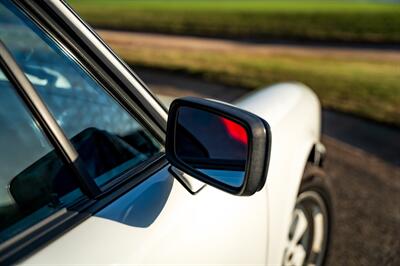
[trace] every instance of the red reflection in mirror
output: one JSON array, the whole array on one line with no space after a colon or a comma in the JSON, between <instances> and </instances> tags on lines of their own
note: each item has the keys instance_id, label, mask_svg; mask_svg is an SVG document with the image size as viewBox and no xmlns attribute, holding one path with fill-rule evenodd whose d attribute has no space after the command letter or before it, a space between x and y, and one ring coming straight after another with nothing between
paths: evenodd
<instances>
[{"instance_id":1,"label":"red reflection in mirror","mask_svg":"<svg viewBox=\"0 0 400 266\"><path fill-rule=\"evenodd\" d=\"M221 117L221 120L225 127L228 133L233 139L242 143L243 144L247 145L248 141L248 138L247 133L243 126L231 120L224 118Z\"/></svg>"}]
</instances>

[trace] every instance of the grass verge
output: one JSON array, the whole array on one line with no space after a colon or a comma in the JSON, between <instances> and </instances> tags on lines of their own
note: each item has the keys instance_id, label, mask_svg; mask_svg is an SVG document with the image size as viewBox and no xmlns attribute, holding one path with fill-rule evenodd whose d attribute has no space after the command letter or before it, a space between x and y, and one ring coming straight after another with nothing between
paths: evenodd
<instances>
[{"instance_id":1,"label":"grass verge","mask_svg":"<svg viewBox=\"0 0 400 266\"><path fill-rule=\"evenodd\" d=\"M303 51L287 53L283 48L279 52L267 53L249 49L215 49L209 46L195 46L191 44L187 47L177 46L159 40L152 44L132 41L126 42L113 36L102 35L108 44L130 65L161 69L171 71L178 71L198 76L207 80L227 85L246 88L252 90L278 82L291 81L299 81L311 87L317 94L321 100L324 107L331 108L400 127L400 63L398 57L394 60L390 57L383 58L377 57L373 54L373 58L364 55L352 56L338 53L320 54L316 51L308 54Z\"/></svg>"},{"instance_id":2,"label":"grass verge","mask_svg":"<svg viewBox=\"0 0 400 266\"><path fill-rule=\"evenodd\" d=\"M157 0L138 0L134 1L118 0L111 1L107 0L94 1L90 0L70 0L69 3L92 25L98 28L177 34L219 37L247 38L265 40L277 39L283 40L373 43L378 44L385 43L400 44L400 5L393 3L386 3L358 1L310 1L302 0L298 1L288 0L275 1L239 0L234 1L188 0L184 1L180 0L163 1Z\"/></svg>"}]
</instances>

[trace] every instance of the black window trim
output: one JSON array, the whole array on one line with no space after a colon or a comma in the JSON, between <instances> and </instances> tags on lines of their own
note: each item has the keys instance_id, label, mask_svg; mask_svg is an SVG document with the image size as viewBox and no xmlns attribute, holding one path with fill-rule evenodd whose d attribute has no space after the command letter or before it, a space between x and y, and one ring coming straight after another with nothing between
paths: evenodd
<instances>
[{"instance_id":1,"label":"black window trim","mask_svg":"<svg viewBox=\"0 0 400 266\"><path fill-rule=\"evenodd\" d=\"M89 216L86 214L68 210L63 208L38 223L15 236L0 244L0 265L11 265L22 259L37 248L44 244L55 236L57 231L64 233L68 226L72 228L71 221L79 219L82 221ZM62 231L58 230L62 229Z\"/></svg>"}]
</instances>

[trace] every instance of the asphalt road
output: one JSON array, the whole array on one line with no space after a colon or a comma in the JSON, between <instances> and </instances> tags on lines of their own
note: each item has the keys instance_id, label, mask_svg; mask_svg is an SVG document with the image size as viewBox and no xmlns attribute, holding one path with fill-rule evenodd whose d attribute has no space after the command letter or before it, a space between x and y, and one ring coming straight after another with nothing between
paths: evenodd
<instances>
[{"instance_id":1,"label":"asphalt road","mask_svg":"<svg viewBox=\"0 0 400 266\"><path fill-rule=\"evenodd\" d=\"M333 240L327 265L400 265L400 145L400 130L377 124L361 119L330 111L324 111L323 118L323 143L327 146L328 154L325 169L331 179L333 186L334 219ZM222 86L202 81L186 76L158 71L142 69L134 69L155 93L176 97L189 95L213 98L225 101L233 101L247 92L241 89Z\"/></svg>"}]
</instances>

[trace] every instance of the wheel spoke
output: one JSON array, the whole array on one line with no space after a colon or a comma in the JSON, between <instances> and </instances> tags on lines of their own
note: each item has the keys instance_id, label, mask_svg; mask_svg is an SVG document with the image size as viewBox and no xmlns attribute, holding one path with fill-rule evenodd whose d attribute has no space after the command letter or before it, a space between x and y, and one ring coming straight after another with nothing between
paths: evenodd
<instances>
[{"instance_id":1,"label":"wheel spoke","mask_svg":"<svg viewBox=\"0 0 400 266\"><path fill-rule=\"evenodd\" d=\"M315 191L307 191L300 194L297 200L295 208L293 211L292 223L289 229L288 239L283 258L283 265L287 265L298 266L306 264L310 266L318 266L322 265L326 248L327 224L326 226L327 218L326 209L322 199Z\"/></svg>"},{"instance_id":2,"label":"wheel spoke","mask_svg":"<svg viewBox=\"0 0 400 266\"><path fill-rule=\"evenodd\" d=\"M288 244L285 253L284 265L294 265L299 266L303 265L306 257L306 253L305 249L300 241L304 235L306 231L308 226L308 222L306 217L304 213L301 209L295 209L294 212L291 230L291 232L288 240Z\"/></svg>"},{"instance_id":3,"label":"wheel spoke","mask_svg":"<svg viewBox=\"0 0 400 266\"><path fill-rule=\"evenodd\" d=\"M294 244L298 244L298 243L306 231L308 227L308 222L306 217L303 211L299 210L295 210L295 217L297 218L297 222L294 231L293 236L291 240Z\"/></svg>"},{"instance_id":4,"label":"wheel spoke","mask_svg":"<svg viewBox=\"0 0 400 266\"><path fill-rule=\"evenodd\" d=\"M314 217L314 240L312 248L312 251L315 253L319 253L321 250L323 239L324 230L323 225L324 225L323 216L321 213L317 213Z\"/></svg>"},{"instance_id":5,"label":"wheel spoke","mask_svg":"<svg viewBox=\"0 0 400 266\"><path fill-rule=\"evenodd\" d=\"M305 259L306 255L306 252L303 246L299 244L298 246L297 244L293 252L293 256L291 261L293 264L294 265L299 265L299 266L304 264Z\"/></svg>"}]
</instances>

